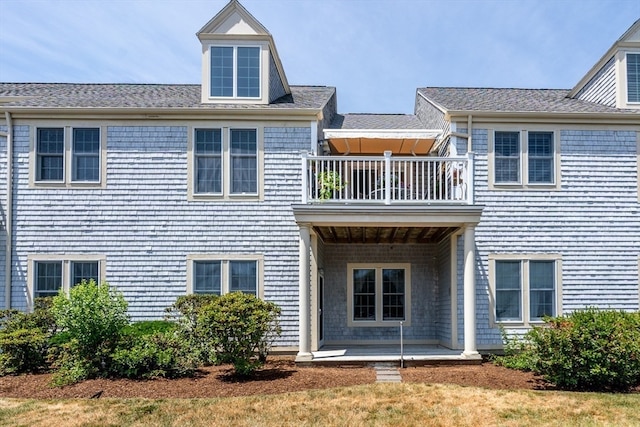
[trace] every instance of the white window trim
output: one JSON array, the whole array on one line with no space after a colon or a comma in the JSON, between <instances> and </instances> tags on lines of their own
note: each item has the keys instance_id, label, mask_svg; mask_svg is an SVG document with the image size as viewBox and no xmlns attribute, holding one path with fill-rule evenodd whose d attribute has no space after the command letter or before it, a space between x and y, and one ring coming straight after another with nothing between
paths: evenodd
<instances>
[{"instance_id":1,"label":"white window trim","mask_svg":"<svg viewBox=\"0 0 640 427\"><path fill-rule=\"evenodd\" d=\"M65 126L60 126L59 122L43 123L31 126L30 133L29 170L29 187L36 188L106 188L106 177L107 153L106 148L107 134L107 130L105 126L96 125L95 123L75 123ZM73 158L72 146L73 142L73 130L78 128L90 128L99 129L99 138L100 142L99 157L99 177L98 181L76 181L72 180L73 172L72 170ZM43 181L37 179L37 147L38 129L42 128L62 128L64 133L63 172L63 180L59 181Z\"/></svg>"},{"instance_id":2,"label":"white window trim","mask_svg":"<svg viewBox=\"0 0 640 427\"><path fill-rule=\"evenodd\" d=\"M530 320L529 296L530 292L529 285L529 270L528 265L530 261L555 261L555 316L559 316L563 314L562 301L562 258L560 254L490 254L488 259L490 302L489 319L490 327L496 327L500 325L512 328L529 328L534 325L539 325L545 323L541 320ZM522 262L523 268L521 276L522 283L520 304L522 320L506 321L497 321L495 314L496 307L495 298L496 293L495 272L495 265L496 261L518 261Z\"/></svg>"},{"instance_id":3,"label":"white window trim","mask_svg":"<svg viewBox=\"0 0 640 427\"><path fill-rule=\"evenodd\" d=\"M490 190L512 190L516 189L537 190L561 190L561 184L560 137L560 130L543 126L528 126L527 129L518 130L512 127L495 127L488 130L488 181ZM554 182L550 183L528 183L528 176L529 170L528 163L528 133L531 132L551 132L553 135L553 159L554 173L552 175ZM518 132L520 136L520 182L495 182L495 132Z\"/></svg>"},{"instance_id":4,"label":"white window trim","mask_svg":"<svg viewBox=\"0 0 640 427\"><path fill-rule=\"evenodd\" d=\"M255 261L257 264L257 273L256 294L260 299L264 299L264 256L260 254L241 255L231 254L188 254L186 261L187 274L186 283L186 294L194 294L194 261L221 261L221 296L230 292L229 285L229 261Z\"/></svg>"},{"instance_id":5,"label":"white window trim","mask_svg":"<svg viewBox=\"0 0 640 427\"><path fill-rule=\"evenodd\" d=\"M263 49L261 45L257 44L213 44L208 46L208 66L207 95L209 100L262 100L264 89L264 83L263 74L265 73L263 64L262 63ZM237 52L239 47L255 48L259 48L259 90L258 88L259 95L255 97L241 97L237 95L237 75L238 71L237 60ZM213 96L211 93L211 65L212 49L215 48L233 48L233 96Z\"/></svg>"},{"instance_id":6,"label":"white window trim","mask_svg":"<svg viewBox=\"0 0 640 427\"><path fill-rule=\"evenodd\" d=\"M411 263L347 263L347 327L395 327L400 324L401 320L382 320L382 314L383 310L382 305L383 299L381 273L382 269L405 269L405 319L402 321L404 326L411 326L411 290L412 286L411 275ZM353 319L353 269L376 269L376 320L374 321Z\"/></svg>"},{"instance_id":7,"label":"white window trim","mask_svg":"<svg viewBox=\"0 0 640 427\"><path fill-rule=\"evenodd\" d=\"M71 267L72 262L98 262L99 283L103 283L106 279L106 255L87 254L57 255L33 254L27 256L27 304L29 309L33 309L33 304L35 297L35 275L36 271L35 266L35 262L62 262L62 289L68 294L72 284L70 282L72 276Z\"/></svg>"},{"instance_id":8,"label":"white window trim","mask_svg":"<svg viewBox=\"0 0 640 427\"><path fill-rule=\"evenodd\" d=\"M188 163L187 168L188 190L187 195L188 201L219 201L223 200L230 201L264 201L264 125L253 123L216 123L208 122L201 125L195 124L190 127L188 134L188 145L187 149ZM220 129L222 136L222 193L197 193L195 180L196 174L195 129ZM231 130L255 130L257 141L257 193L231 194L231 161L230 146Z\"/></svg>"}]
</instances>

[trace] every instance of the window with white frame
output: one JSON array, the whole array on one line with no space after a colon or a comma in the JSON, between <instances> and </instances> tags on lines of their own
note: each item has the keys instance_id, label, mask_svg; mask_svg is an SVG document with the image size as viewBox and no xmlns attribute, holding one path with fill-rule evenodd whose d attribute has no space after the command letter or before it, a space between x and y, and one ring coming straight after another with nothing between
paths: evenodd
<instances>
[{"instance_id":1,"label":"window with white frame","mask_svg":"<svg viewBox=\"0 0 640 427\"><path fill-rule=\"evenodd\" d=\"M259 196L259 153L258 132L257 128L196 128L194 132L192 175L192 195L196 197L204 197L211 196L215 198L230 196Z\"/></svg>"},{"instance_id":2,"label":"window with white frame","mask_svg":"<svg viewBox=\"0 0 640 427\"><path fill-rule=\"evenodd\" d=\"M248 293L256 296L260 296L259 287L259 279L260 275L259 271L260 259L221 259L213 257L209 258L206 256L194 256L188 258L188 267L190 270L190 274L188 283L189 293L222 295L230 292L239 292Z\"/></svg>"},{"instance_id":3,"label":"window with white frame","mask_svg":"<svg viewBox=\"0 0 640 427\"><path fill-rule=\"evenodd\" d=\"M210 46L210 57L211 61L210 66L210 97L245 98L260 98L260 87L261 71L260 66L261 48L256 46Z\"/></svg>"},{"instance_id":4,"label":"window with white frame","mask_svg":"<svg viewBox=\"0 0 640 427\"><path fill-rule=\"evenodd\" d=\"M230 129L230 136L231 177L231 194L253 194L257 192L257 137L255 129Z\"/></svg>"},{"instance_id":5,"label":"window with white frame","mask_svg":"<svg viewBox=\"0 0 640 427\"><path fill-rule=\"evenodd\" d=\"M199 193L222 194L222 129L196 129L194 138L195 174L195 192Z\"/></svg>"},{"instance_id":6,"label":"window with white frame","mask_svg":"<svg viewBox=\"0 0 640 427\"><path fill-rule=\"evenodd\" d=\"M534 257L518 258L518 256L498 256L490 259L491 286L493 293L494 310L493 314L495 322L527 325L533 322L540 322L546 316L555 316L559 314L560 280L560 259L552 257Z\"/></svg>"},{"instance_id":7,"label":"window with white frame","mask_svg":"<svg viewBox=\"0 0 640 427\"><path fill-rule=\"evenodd\" d=\"M72 181L77 182L98 182L100 179L100 132L98 128L74 128L72 142Z\"/></svg>"},{"instance_id":8,"label":"window with white frame","mask_svg":"<svg viewBox=\"0 0 640 427\"><path fill-rule=\"evenodd\" d=\"M88 256L81 256L76 259L72 259L62 256L30 256L29 264L32 272L29 279L32 292L34 298L40 297L53 296L57 294L61 288L67 291L74 286L84 281L94 281L99 284L103 278L104 261L104 257Z\"/></svg>"},{"instance_id":9,"label":"window with white frame","mask_svg":"<svg viewBox=\"0 0 640 427\"><path fill-rule=\"evenodd\" d=\"M517 185L533 188L537 186L544 188L550 186L557 186L557 167L555 131L529 130L527 131L495 131L493 135L493 185L498 186L506 185L510 186ZM525 141L524 145L521 141Z\"/></svg>"},{"instance_id":10,"label":"window with white frame","mask_svg":"<svg viewBox=\"0 0 640 427\"><path fill-rule=\"evenodd\" d=\"M82 127L66 128L62 127L56 128L43 127L36 129L34 178L34 183L52 184L99 184L101 180L101 160L102 154L101 145L100 128L86 128Z\"/></svg>"},{"instance_id":11,"label":"window with white frame","mask_svg":"<svg viewBox=\"0 0 640 427\"><path fill-rule=\"evenodd\" d=\"M632 103L640 103L640 53L626 53L627 87L627 102Z\"/></svg>"},{"instance_id":12,"label":"window with white frame","mask_svg":"<svg viewBox=\"0 0 640 427\"><path fill-rule=\"evenodd\" d=\"M376 265L354 264L348 264L348 326L383 326L403 321L408 325L410 320L410 291L411 285L409 264L380 264Z\"/></svg>"}]
</instances>

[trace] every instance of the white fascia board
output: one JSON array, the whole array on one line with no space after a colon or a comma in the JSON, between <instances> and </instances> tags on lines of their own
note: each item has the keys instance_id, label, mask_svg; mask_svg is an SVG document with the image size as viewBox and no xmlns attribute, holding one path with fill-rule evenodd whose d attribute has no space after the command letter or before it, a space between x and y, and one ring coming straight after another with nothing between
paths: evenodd
<instances>
[{"instance_id":1,"label":"white fascia board","mask_svg":"<svg viewBox=\"0 0 640 427\"><path fill-rule=\"evenodd\" d=\"M366 138L389 139L434 139L442 134L442 130L416 129L324 129L324 135L325 139L342 138Z\"/></svg>"}]
</instances>

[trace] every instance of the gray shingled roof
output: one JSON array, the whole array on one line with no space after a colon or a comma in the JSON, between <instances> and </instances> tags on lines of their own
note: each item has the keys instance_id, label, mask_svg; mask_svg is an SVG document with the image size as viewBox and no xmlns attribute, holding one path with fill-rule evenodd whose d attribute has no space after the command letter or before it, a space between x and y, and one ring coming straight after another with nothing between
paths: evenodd
<instances>
[{"instance_id":1,"label":"gray shingled roof","mask_svg":"<svg viewBox=\"0 0 640 427\"><path fill-rule=\"evenodd\" d=\"M460 88L428 87L418 89L419 93L446 110L453 111L521 112L535 112L540 113L544 112L561 113L631 113L640 114L640 110L624 109L619 109L598 104L566 97L571 90L559 89L521 89L499 88Z\"/></svg>"},{"instance_id":2,"label":"gray shingled roof","mask_svg":"<svg viewBox=\"0 0 640 427\"><path fill-rule=\"evenodd\" d=\"M420 121L415 115L401 114L337 114L330 124L329 129L364 129L368 130L375 129L425 129L424 125Z\"/></svg>"},{"instance_id":3,"label":"gray shingled roof","mask_svg":"<svg viewBox=\"0 0 640 427\"><path fill-rule=\"evenodd\" d=\"M4 104L9 107L32 108L129 108L152 109L281 109L321 109L335 92L334 87L308 86L291 86L292 94L281 98L268 105L250 104L201 104L201 85L135 84L83 84L61 83L0 83L0 97L26 97Z\"/></svg>"}]
</instances>

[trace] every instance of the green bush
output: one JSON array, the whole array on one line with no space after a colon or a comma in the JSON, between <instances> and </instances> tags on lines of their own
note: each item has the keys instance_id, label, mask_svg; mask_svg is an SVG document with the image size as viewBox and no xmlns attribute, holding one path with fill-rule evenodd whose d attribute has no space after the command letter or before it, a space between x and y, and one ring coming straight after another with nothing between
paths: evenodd
<instances>
[{"instance_id":1,"label":"green bush","mask_svg":"<svg viewBox=\"0 0 640 427\"><path fill-rule=\"evenodd\" d=\"M15 374L30 372L40 372L48 368L46 356L48 349L48 341L57 329L50 308L50 299L43 299L37 298L34 304L34 312L26 313L11 309L0 311L0 375Z\"/></svg>"},{"instance_id":2,"label":"green bush","mask_svg":"<svg viewBox=\"0 0 640 427\"><path fill-rule=\"evenodd\" d=\"M75 382L82 379L105 375L108 373L112 355L119 341L123 328L128 325L127 304L122 295L106 283L99 285L92 281L84 281L70 289L69 297L62 291L54 298L52 309L57 324L67 335L68 341L61 346L61 354L55 362L55 367L59 369L54 375L54 383L59 385Z\"/></svg>"},{"instance_id":3,"label":"green bush","mask_svg":"<svg viewBox=\"0 0 640 427\"><path fill-rule=\"evenodd\" d=\"M171 331L163 331L149 334L138 335L138 339L128 347L119 348L113 353L112 362L112 374L116 376L137 379L147 379L160 377L171 378L190 376L194 373L198 363L197 359L176 333Z\"/></svg>"},{"instance_id":4,"label":"green bush","mask_svg":"<svg viewBox=\"0 0 640 427\"><path fill-rule=\"evenodd\" d=\"M131 323L123 328L121 332L122 337L134 339L148 335L159 333L175 331L176 327L176 323L163 320L155 320L153 321L143 321Z\"/></svg>"},{"instance_id":5,"label":"green bush","mask_svg":"<svg viewBox=\"0 0 640 427\"><path fill-rule=\"evenodd\" d=\"M214 300L209 304L201 308L198 315L198 335L203 337L216 351L219 363L232 363L237 374L244 376L251 374L264 363L269 348L273 340L280 332L279 322L280 308L272 302L263 301L253 295L236 292L224 295Z\"/></svg>"},{"instance_id":6,"label":"green bush","mask_svg":"<svg viewBox=\"0 0 640 427\"><path fill-rule=\"evenodd\" d=\"M198 315L202 308L219 298L217 295L207 294L191 294L178 297L175 303L166 310L167 314L166 318L176 323L178 336L191 348L192 353L201 364L208 365L216 363L216 353L210 341L207 337L202 335L203 328L198 328Z\"/></svg>"},{"instance_id":7,"label":"green bush","mask_svg":"<svg viewBox=\"0 0 640 427\"><path fill-rule=\"evenodd\" d=\"M522 370L531 370L562 389L599 391L603 390L624 391L640 384L640 312L636 313L589 308L584 310L575 311L571 315L545 319L547 325L535 327L520 339L505 339L505 356L495 358L497 363L509 367Z\"/></svg>"},{"instance_id":8,"label":"green bush","mask_svg":"<svg viewBox=\"0 0 640 427\"><path fill-rule=\"evenodd\" d=\"M640 385L640 313L631 313L620 311L589 309L574 312L570 315L546 319L548 326L535 328L527 335L536 348L537 358L535 365L535 372L544 376L544 378L561 388L575 390L627 390L636 385Z\"/></svg>"},{"instance_id":9,"label":"green bush","mask_svg":"<svg viewBox=\"0 0 640 427\"><path fill-rule=\"evenodd\" d=\"M527 371L534 371L537 358L535 348L527 334L523 337L517 336L509 336L503 327L500 327L504 345L504 355L496 355L492 356L492 360L495 364L512 369Z\"/></svg>"}]
</instances>

